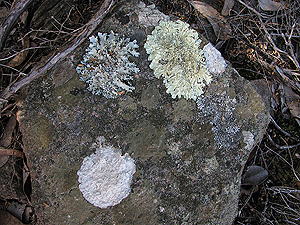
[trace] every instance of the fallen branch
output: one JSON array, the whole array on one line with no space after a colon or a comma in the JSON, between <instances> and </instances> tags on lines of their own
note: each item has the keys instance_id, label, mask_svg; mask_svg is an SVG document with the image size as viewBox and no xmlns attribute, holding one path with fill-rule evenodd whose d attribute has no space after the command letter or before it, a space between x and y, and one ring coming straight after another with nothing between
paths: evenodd
<instances>
[{"instance_id":1,"label":"fallen branch","mask_svg":"<svg viewBox=\"0 0 300 225\"><path fill-rule=\"evenodd\" d=\"M291 145L281 146L275 143L269 134L267 134L267 137L276 148L283 150L294 148L298 148L296 147L300 146L300 143L294 144L296 145ZM290 163L289 165L291 166Z\"/></svg>"},{"instance_id":2,"label":"fallen branch","mask_svg":"<svg viewBox=\"0 0 300 225\"><path fill-rule=\"evenodd\" d=\"M23 79L6 88L1 94L1 98L6 100L13 94L21 88L40 76L50 69L59 61L64 58L80 45L87 37L89 37L94 30L99 24L114 4L116 0L105 0L98 11L87 24L84 25L81 30L83 30L77 37L71 45L66 49L52 57L45 63L43 67L38 66Z\"/></svg>"},{"instance_id":3,"label":"fallen branch","mask_svg":"<svg viewBox=\"0 0 300 225\"><path fill-rule=\"evenodd\" d=\"M284 134L289 137L292 137L291 134L290 134L281 128L276 122L273 118L274 117L270 116L271 121L275 126L277 129L278 129Z\"/></svg>"}]
</instances>

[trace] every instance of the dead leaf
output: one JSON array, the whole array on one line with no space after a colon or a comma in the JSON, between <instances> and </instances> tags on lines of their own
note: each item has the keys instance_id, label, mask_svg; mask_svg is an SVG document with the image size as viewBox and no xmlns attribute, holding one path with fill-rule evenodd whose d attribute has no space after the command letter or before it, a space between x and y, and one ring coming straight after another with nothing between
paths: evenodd
<instances>
[{"instance_id":1,"label":"dead leaf","mask_svg":"<svg viewBox=\"0 0 300 225\"><path fill-rule=\"evenodd\" d=\"M26 202L28 198L29 197L25 195L22 185L22 168L18 165L21 165L22 161L23 153L19 151L12 149L1 149L0 152L0 158L2 154L3 155L10 156L8 160L5 165L0 168L0 194L1 198L5 200L10 199L14 199L20 202ZM14 157L11 156L12 154ZM20 157L17 156L20 155Z\"/></svg>"},{"instance_id":2,"label":"dead leaf","mask_svg":"<svg viewBox=\"0 0 300 225\"><path fill-rule=\"evenodd\" d=\"M217 39L225 41L226 40L230 38L231 30L230 26L226 19L222 16L221 16L219 12L211 6L203 2L197 1L193 1L194 4L193 4L196 9L197 10L205 17L206 17L212 26L216 36L217 36Z\"/></svg>"},{"instance_id":3,"label":"dead leaf","mask_svg":"<svg viewBox=\"0 0 300 225\"><path fill-rule=\"evenodd\" d=\"M284 95L285 99L285 102L290 110L290 112L295 119L299 126L300 126L300 96L295 93L290 86L283 85Z\"/></svg>"},{"instance_id":4,"label":"dead leaf","mask_svg":"<svg viewBox=\"0 0 300 225\"><path fill-rule=\"evenodd\" d=\"M12 59L8 64L8 66L12 67L16 67L20 65L26 58L28 54L29 50L26 49L30 47L30 41L28 36L27 36L22 39L23 50Z\"/></svg>"},{"instance_id":5,"label":"dead leaf","mask_svg":"<svg viewBox=\"0 0 300 225\"><path fill-rule=\"evenodd\" d=\"M2 147L0 147L0 157L3 156L13 156L18 157L23 159L23 152L20 151L15 149L6 149Z\"/></svg>"},{"instance_id":6,"label":"dead leaf","mask_svg":"<svg viewBox=\"0 0 300 225\"><path fill-rule=\"evenodd\" d=\"M268 174L267 170L259 166L250 166L249 168L244 175L243 179L242 180L242 185L258 185L262 183L268 176Z\"/></svg>"},{"instance_id":7,"label":"dead leaf","mask_svg":"<svg viewBox=\"0 0 300 225\"><path fill-rule=\"evenodd\" d=\"M15 128L16 124L17 120L16 122L16 118L15 116L11 116L9 120L2 135L0 139L0 146L7 148L11 143L12 138L12 134Z\"/></svg>"},{"instance_id":8,"label":"dead leaf","mask_svg":"<svg viewBox=\"0 0 300 225\"><path fill-rule=\"evenodd\" d=\"M25 186L27 179L30 179L30 171L25 161L23 159L23 166L24 164L23 173L23 180L22 178L23 184L23 189L25 192ZM25 193L27 194L26 191Z\"/></svg>"},{"instance_id":9,"label":"dead leaf","mask_svg":"<svg viewBox=\"0 0 300 225\"><path fill-rule=\"evenodd\" d=\"M9 158L9 156L4 156L0 155L0 168L6 164Z\"/></svg>"},{"instance_id":10,"label":"dead leaf","mask_svg":"<svg viewBox=\"0 0 300 225\"><path fill-rule=\"evenodd\" d=\"M22 221L22 216L24 211L26 207L26 204L25 203L21 203L14 201L12 203L8 205L7 210L10 213L21 221Z\"/></svg>"},{"instance_id":11,"label":"dead leaf","mask_svg":"<svg viewBox=\"0 0 300 225\"><path fill-rule=\"evenodd\" d=\"M266 11L276 11L280 9L281 6L282 8L283 4L281 2L277 2L272 0L260 0L258 1L259 3L260 8Z\"/></svg>"},{"instance_id":12,"label":"dead leaf","mask_svg":"<svg viewBox=\"0 0 300 225\"><path fill-rule=\"evenodd\" d=\"M4 210L0 210L0 218L1 224L10 225L23 225L23 223L11 214L8 212Z\"/></svg>"},{"instance_id":13,"label":"dead leaf","mask_svg":"<svg viewBox=\"0 0 300 225\"><path fill-rule=\"evenodd\" d=\"M226 16L228 16L229 15L231 10L233 7L235 3L235 0L225 0L223 8L221 12L221 15Z\"/></svg>"},{"instance_id":14,"label":"dead leaf","mask_svg":"<svg viewBox=\"0 0 300 225\"><path fill-rule=\"evenodd\" d=\"M10 118L0 139L0 169L3 165L5 165L9 158L9 156L6 151L6 149L2 148L1 147L2 146L6 148L7 147L10 145L12 138L12 134L15 128L16 124L16 119L14 116Z\"/></svg>"}]
</instances>

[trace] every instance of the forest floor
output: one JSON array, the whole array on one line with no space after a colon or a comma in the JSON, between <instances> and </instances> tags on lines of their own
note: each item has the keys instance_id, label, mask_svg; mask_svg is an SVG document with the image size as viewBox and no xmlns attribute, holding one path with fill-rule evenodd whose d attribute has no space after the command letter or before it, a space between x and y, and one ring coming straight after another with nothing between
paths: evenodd
<instances>
[{"instance_id":1,"label":"forest floor","mask_svg":"<svg viewBox=\"0 0 300 225\"><path fill-rule=\"evenodd\" d=\"M251 166L256 165L268 171L269 176L258 184L242 184L239 207L239 214L234 224L300 224L300 80L300 0L281 1L263 0L215 0L211 1L171 0L145 0L146 5L155 4L159 10L168 15L173 15L188 23L211 42L219 49L225 59L245 78L251 80L259 79L267 84L270 95L270 107L271 121L263 139L253 150L245 167L245 172ZM26 158L22 154L22 135L19 130L16 115L18 111L18 102L22 93L17 89L10 90L9 87L15 87L17 83L22 87L25 83L24 79L37 65L41 65L60 50L65 49L67 44L84 31L83 27L99 9L104 1L88 0L70 0L66 1L69 7L59 8L59 1L38 0L40 1L26 1L31 3L17 18L4 43L0 37L0 107L1 111L0 124L0 169L6 162L8 156L20 154L20 160L16 160L22 174L19 179L25 195L30 196L30 176L23 176L26 169ZM2 26L10 12L19 1L0 1L0 21ZM4 209L9 203L0 190L0 209ZM28 218L22 221L29 223L32 217L29 211Z\"/></svg>"}]
</instances>

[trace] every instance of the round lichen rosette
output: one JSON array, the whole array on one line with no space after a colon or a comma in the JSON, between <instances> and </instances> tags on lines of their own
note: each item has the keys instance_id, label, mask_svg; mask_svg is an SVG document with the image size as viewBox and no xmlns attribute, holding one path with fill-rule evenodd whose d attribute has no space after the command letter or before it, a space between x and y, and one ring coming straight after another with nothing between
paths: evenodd
<instances>
[{"instance_id":1,"label":"round lichen rosette","mask_svg":"<svg viewBox=\"0 0 300 225\"><path fill-rule=\"evenodd\" d=\"M81 191L84 198L90 203L99 208L105 208L119 204L121 201L129 195L131 190L130 186L132 182L132 177L136 170L136 167L133 160L127 153L122 156L120 150L105 144L105 138L101 136L94 145L93 143L92 149L96 149L95 153L88 156L83 160L81 168L77 171L80 192Z\"/></svg>"},{"instance_id":2,"label":"round lichen rosette","mask_svg":"<svg viewBox=\"0 0 300 225\"><path fill-rule=\"evenodd\" d=\"M202 95L204 86L211 82L212 78L210 72L207 70L205 62L205 57L202 49L200 49L201 39L199 39L198 34L195 30L191 29L187 23L186 23L179 20L175 22L169 21L161 21L159 25L155 27L151 35L148 35L147 40L144 46L149 55L148 60L151 61L150 68L154 70L154 75L158 78L162 75L168 93L174 98L182 96L187 99L192 99L196 100L197 96Z\"/></svg>"},{"instance_id":3,"label":"round lichen rosette","mask_svg":"<svg viewBox=\"0 0 300 225\"><path fill-rule=\"evenodd\" d=\"M125 38L111 31L109 35L106 33L98 33L98 36L90 36L90 44L86 51L86 53L83 57L83 59L76 69L80 76L80 80L84 81L88 84L88 88L93 94L98 95L102 94L107 98L114 98L118 96L120 92L127 91L131 92L135 88L130 85L130 81L134 79L132 74L138 73L140 69L136 67L135 63L129 61L129 57L132 56L138 57L139 53L135 50L139 47L134 39L131 43L129 38Z\"/></svg>"}]
</instances>

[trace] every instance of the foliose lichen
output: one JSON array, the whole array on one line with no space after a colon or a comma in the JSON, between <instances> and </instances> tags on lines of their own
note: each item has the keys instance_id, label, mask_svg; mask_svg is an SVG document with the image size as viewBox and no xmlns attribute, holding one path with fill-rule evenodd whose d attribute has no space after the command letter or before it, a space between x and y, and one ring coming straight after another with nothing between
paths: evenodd
<instances>
[{"instance_id":1,"label":"foliose lichen","mask_svg":"<svg viewBox=\"0 0 300 225\"><path fill-rule=\"evenodd\" d=\"M97 142L91 147L96 149L95 153L85 158L79 171L77 172L79 184L79 188L82 193L84 198L90 203L99 208L105 208L119 204L122 200L128 196L131 190L130 186L132 181L132 177L136 170L136 167L132 158L127 153L121 156L121 151L109 145L104 144L105 140L104 137L98 137Z\"/></svg>"},{"instance_id":2,"label":"foliose lichen","mask_svg":"<svg viewBox=\"0 0 300 225\"><path fill-rule=\"evenodd\" d=\"M132 56L138 57L139 53L135 50L139 47L136 40L132 41L111 31L109 35L106 33L98 33L98 36L91 36L89 47L88 47L81 63L77 66L76 70L80 75L80 80L86 82L88 85L88 90L97 95L103 94L107 98L115 98L123 91L127 91L131 92L135 88L130 83L133 79L133 74L139 72L139 68L136 67L135 63L129 61L129 57Z\"/></svg>"},{"instance_id":3,"label":"foliose lichen","mask_svg":"<svg viewBox=\"0 0 300 225\"><path fill-rule=\"evenodd\" d=\"M160 21L160 25L156 26L151 35L148 35L147 40L144 46L149 55L148 60L152 61L149 67L154 70L154 75L158 78L162 75L168 93L174 98L182 96L187 99L192 99L196 100L197 97L203 93L203 88L212 81L212 75L208 70L206 64L206 59L203 51L200 47L201 39L199 39L197 31L191 29L187 23L186 23L179 20L175 22L169 21Z\"/></svg>"}]
</instances>

